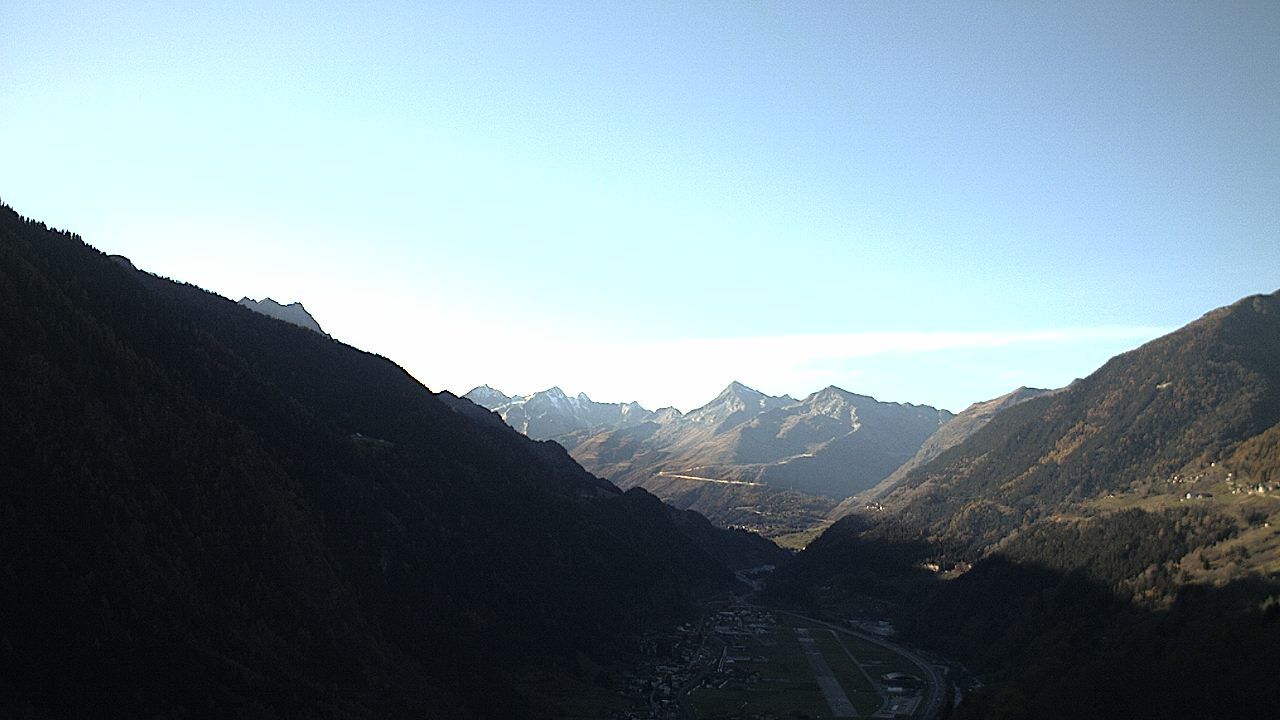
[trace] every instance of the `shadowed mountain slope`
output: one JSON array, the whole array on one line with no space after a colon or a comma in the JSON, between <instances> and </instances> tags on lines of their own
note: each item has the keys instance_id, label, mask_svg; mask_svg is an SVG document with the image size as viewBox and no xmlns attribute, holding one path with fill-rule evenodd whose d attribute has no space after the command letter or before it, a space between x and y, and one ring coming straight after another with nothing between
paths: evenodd
<instances>
[{"instance_id":1,"label":"shadowed mountain slope","mask_svg":"<svg viewBox=\"0 0 1280 720\"><path fill-rule=\"evenodd\" d=\"M731 587L730 571L691 540L686 520L638 490L627 494L582 470L558 445L527 440L472 404L427 390L393 363L300 327L277 322L203 290L154 277L0 206L0 536L0 715L15 709L35 716L464 717L553 716L525 693L522 678L530 666L545 675L574 675L581 652L607 655L628 633L686 611L697 595ZM738 535L718 531L711 552L728 558Z\"/></svg>"}]
</instances>

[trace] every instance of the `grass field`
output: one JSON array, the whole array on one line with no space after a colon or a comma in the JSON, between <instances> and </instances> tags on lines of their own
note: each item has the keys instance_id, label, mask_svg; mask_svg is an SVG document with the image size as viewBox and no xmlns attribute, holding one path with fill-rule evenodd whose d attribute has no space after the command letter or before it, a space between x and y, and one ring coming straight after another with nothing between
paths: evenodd
<instances>
[{"instance_id":1,"label":"grass field","mask_svg":"<svg viewBox=\"0 0 1280 720\"><path fill-rule=\"evenodd\" d=\"M844 638L838 637L834 632L824 628L814 628L811 632L819 648L854 706L861 715L873 714L882 705L882 699L871 684L866 674L854 661L855 656L861 662L861 657L845 644Z\"/></svg>"},{"instance_id":2,"label":"grass field","mask_svg":"<svg viewBox=\"0 0 1280 720\"><path fill-rule=\"evenodd\" d=\"M832 523L828 521L823 521L819 524L808 529L776 536L771 538L779 546L787 549L802 550L810 543L824 532Z\"/></svg>"},{"instance_id":3,"label":"grass field","mask_svg":"<svg viewBox=\"0 0 1280 720\"><path fill-rule=\"evenodd\" d=\"M720 718L752 714L773 714L783 716L798 712L813 718L830 718L832 713L814 678L812 669L796 636L796 628L806 628L859 715L869 716L881 708L883 700L871 682L886 673L898 671L919 675L918 668L894 652L875 644L799 618L778 614L776 627L769 634L730 640L735 644L728 655L749 658L725 665L736 676L722 688L697 688L688 698L700 718ZM760 675L756 682L747 681L753 672Z\"/></svg>"},{"instance_id":4,"label":"grass field","mask_svg":"<svg viewBox=\"0 0 1280 720\"><path fill-rule=\"evenodd\" d=\"M1178 507L1194 507L1213 508L1237 519L1242 527L1236 536L1192 553L1182 559L1182 569L1197 582L1223 584L1251 569L1270 575L1280 572L1280 515L1280 498L1274 493L1257 494L1249 492L1247 484L1238 486L1225 480L1214 482L1205 481L1188 487L1172 486L1163 493L1146 496L1135 493L1119 494L1091 501L1086 507L1112 511L1136 508L1149 511L1157 511ZM1264 517L1267 525L1257 524L1257 520L1245 520L1251 517ZM1202 493L1204 497L1186 498L1186 492ZM1244 569L1237 569L1235 565L1243 565ZM1247 557L1248 563L1240 562Z\"/></svg>"},{"instance_id":5,"label":"grass field","mask_svg":"<svg viewBox=\"0 0 1280 720\"><path fill-rule=\"evenodd\" d=\"M636 709L640 706L611 689L569 678L564 673L531 673L519 679L519 686L536 705L552 708L556 716L565 720L584 720L605 717L612 713Z\"/></svg>"},{"instance_id":6,"label":"grass field","mask_svg":"<svg viewBox=\"0 0 1280 720\"><path fill-rule=\"evenodd\" d=\"M842 640L846 646L859 660L863 665L868 673L874 678L890 672L902 672L914 675L920 675L920 669L913 663L892 651L870 642L848 635L841 635Z\"/></svg>"},{"instance_id":7,"label":"grass field","mask_svg":"<svg viewBox=\"0 0 1280 720\"><path fill-rule=\"evenodd\" d=\"M701 718L715 718L747 713L767 713L782 714L798 711L813 717L830 717L830 710L814 678L807 659L791 628L779 625L768 635L745 638L729 654L739 656L750 656L753 660L736 662L726 666L745 676L754 671L760 674L759 683L732 682L726 688L699 688L689 695L689 700Z\"/></svg>"}]
</instances>

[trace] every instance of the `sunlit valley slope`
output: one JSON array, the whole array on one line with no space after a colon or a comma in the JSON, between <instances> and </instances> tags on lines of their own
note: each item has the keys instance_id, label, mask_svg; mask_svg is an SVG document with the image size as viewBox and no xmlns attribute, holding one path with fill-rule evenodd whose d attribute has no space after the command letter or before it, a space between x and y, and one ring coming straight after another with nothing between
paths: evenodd
<instances>
[{"instance_id":1,"label":"sunlit valley slope","mask_svg":"<svg viewBox=\"0 0 1280 720\"><path fill-rule=\"evenodd\" d=\"M989 422L998 413L1020 403L1054 391L1022 387L992 400L975 403L950 419L923 443L917 453L878 484L841 502L830 514L830 519L838 519L858 509L876 507L880 498L898 486L910 471L928 462L946 450L962 442Z\"/></svg>"},{"instance_id":2,"label":"sunlit valley slope","mask_svg":"<svg viewBox=\"0 0 1280 720\"><path fill-rule=\"evenodd\" d=\"M841 613L892 612L910 638L988 673L994 688L960 708L957 717L1251 717L1280 700L1273 672L1280 659L1280 293L1248 297L1113 360L1059 392L1040 394L1006 408L958 443L926 461L902 468L894 486L880 489L880 500L839 521L772 579L775 596Z\"/></svg>"}]
</instances>

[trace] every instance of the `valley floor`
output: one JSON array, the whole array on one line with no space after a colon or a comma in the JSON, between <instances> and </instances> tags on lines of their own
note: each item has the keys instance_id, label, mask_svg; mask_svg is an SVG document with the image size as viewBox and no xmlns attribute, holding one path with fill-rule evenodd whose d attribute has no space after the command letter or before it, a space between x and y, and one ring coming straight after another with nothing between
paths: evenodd
<instances>
[{"instance_id":1,"label":"valley floor","mask_svg":"<svg viewBox=\"0 0 1280 720\"><path fill-rule=\"evenodd\" d=\"M859 717L932 719L939 716L948 693L947 669L883 637L892 628L867 620L863 629L851 621L842 626L777 608L753 604L741 597L708 603L699 622L682 625L669 634L651 636L642 646L646 655L624 679L622 692L634 700L633 710L615 712L611 717L633 719L758 718L788 716L815 718Z\"/></svg>"}]
</instances>

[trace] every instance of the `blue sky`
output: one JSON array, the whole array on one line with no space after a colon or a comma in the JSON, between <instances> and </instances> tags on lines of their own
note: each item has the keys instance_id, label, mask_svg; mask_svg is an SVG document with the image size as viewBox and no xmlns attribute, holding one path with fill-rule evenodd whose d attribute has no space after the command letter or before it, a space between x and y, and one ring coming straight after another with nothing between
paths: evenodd
<instances>
[{"instance_id":1,"label":"blue sky","mask_svg":"<svg viewBox=\"0 0 1280 720\"><path fill-rule=\"evenodd\" d=\"M512 393L557 385L601 399L692 408L734 378L772 393L804 394L830 383L882 398L958 408L1022 385L1057 386L1090 372L1107 358L1245 295L1280 288L1280 3L235 3L34 2L0 6L0 198L22 213L80 233L100 250L128 255L141 267L227 295L301 300L336 338L395 359L431 388L463 391L483 381Z\"/></svg>"}]
</instances>

